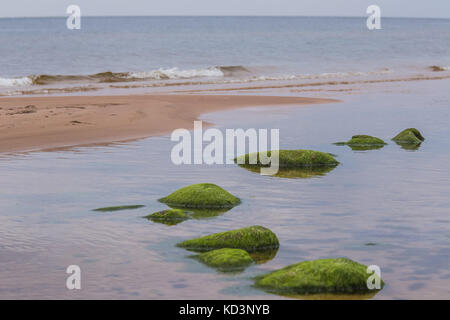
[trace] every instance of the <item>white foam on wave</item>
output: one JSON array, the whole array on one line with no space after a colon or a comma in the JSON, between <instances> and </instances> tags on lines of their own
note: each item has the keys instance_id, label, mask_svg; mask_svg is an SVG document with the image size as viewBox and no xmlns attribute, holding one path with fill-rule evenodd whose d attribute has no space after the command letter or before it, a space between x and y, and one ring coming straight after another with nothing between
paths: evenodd
<instances>
[{"instance_id":1,"label":"white foam on wave","mask_svg":"<svg viewBox=\"0 0 450 320\"><path fill-rule=\"evenodd\" d=\"M19 78L0 78L0 86L12 87L15 86L22 86L31 85L33 81L32 80L30 77L23 77Z\"/></svg>"},{"instance_id":2,"label":"white foam on wave","mask_svg":"<svg viewBox=\"0 0 450 320\"><path fill-rule=\"evenodd\" d=\"M223 77L224 73L220 69L216 68L196 69L185 70L181 70L177 68L164 69L160 69L147 72L135 72L129 73L128 78L143 79L154 79L158 80L163 79L187 79L203 77Z\"/></svg>"}]
</instances>

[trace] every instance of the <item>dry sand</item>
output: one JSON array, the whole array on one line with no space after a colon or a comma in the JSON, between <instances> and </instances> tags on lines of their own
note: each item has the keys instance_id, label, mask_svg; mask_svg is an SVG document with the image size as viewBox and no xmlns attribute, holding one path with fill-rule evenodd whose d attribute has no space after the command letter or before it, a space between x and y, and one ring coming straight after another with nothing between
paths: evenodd
<instances>
[{"instance_id":1,"label":"dry sand","mask_svg":"<svg viewBox=\"0 0 450 320\"><path fill-rule=\"evenodd\" d=\"M194 121L203 113L232 109L243 107L260 106L302 105L311 104L336 102L338 100L294 97L217 95L129 95L125 96L85 96L0 98L0 152L19 152L107 143L131 140L170 133L174 129L181 128L192 129Z\"/></svg>"}]
</instances>

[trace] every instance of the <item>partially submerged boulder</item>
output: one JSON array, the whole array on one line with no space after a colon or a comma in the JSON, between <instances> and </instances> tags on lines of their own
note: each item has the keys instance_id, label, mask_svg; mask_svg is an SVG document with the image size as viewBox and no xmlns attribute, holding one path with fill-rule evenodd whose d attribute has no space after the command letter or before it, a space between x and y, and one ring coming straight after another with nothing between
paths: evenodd
<instances>
[{"instance_id":1,"label":"partially submerged boulder","mask_svg":"<svg viewBox=\"0 0 450 320\"><path fill-rule=\"evenodd\" d=\"M284 295L294 294L343 293L347 293L351 294L368 292L378 290L370 290L367 285L367 279L372 275L367 273L367 266L358 263L346 258L339 258L335 259L322 259L297 263L261 276L256 279L255 285L267 291ZM380 278L381 289L384 284Z\"/></svg>"},{"instance_id":2,"label":"partially submerged boulder","mask_svg":"<svg viewBox=\"0 0 450 320\"><path fill-rule=\"evenodd\" d=\"M197 256L198 260L207 265L218 269L221 271L233 271L242 270L250 265L254 262L246 250L238 249L224 248L202 253Z\"/></svg>"},{"instance_id":3,"label":"partially submerged boulder","mask_svg":"<svg viewBox=\"0 0 450 320\"><path fill-rule=\"evenodd\" d=\"M146 218L154 222L161 223L168 225L175 225L184 221L190 218L187 212L183 210L179 209L169 209L167 210L159 211L145 217Z\"/></svg>"},{"instance_id":4,"label":"partially submerged boulder","mask_svg":"<svg viewBox=\"0 0 450 320\"><path fill-rule=\"evenodd\" d=\"M212 208L216 209L223 208L230 208L240 204L240 199L231 194L217 185L207 183L195 184L182 188L163 198L158 200L172 207L187 208L200 208L205 209Z\"/></svg>"},{"instance_id":5,"label":"partially submerged boulder","mask_svg":"<svg viewBox=\"0 0 450 320\"><path fill-rule=\"evenodd\" d=\"M277 249L279 246L279 241L276 235L270 230L261 226L253 226L230 231L213 234L198 238L184 241L177 244L177 246L193 251L202 252L224 248L233 248L245 250L248 252L260 251Z\"/></svg>"},{"instance_id":6,"label":"partially submerged boulder","mask_svg":"<svg viewBox=\"0 0 450 320\"><path fill-rule=\"evenodd\" d=\"M382 139L375 137L367 135L354 135L349 141L345 142L339 142L334 144L339 145L346 145L352 148L352 150L368 150L379 149L385 146L387 143L382 140Z\"/></svg>"},{"instance_id":7,"label":"partially submerged boulder","mask_svg":"<svg viewBox=\"0 0 450 320\"><path fill-rule=\"evenodd\" d=\"M146 206L142 205L122 205L124 206L119 206L105 207L101 208L93 209L93 211L102 212L109 212L125 210L131 210L138 209Z\"/></svg>"},{"instance_id":8,"label":"partially submerged boulder","mask_svg":"<svg viewBox=\"0 0 450 320\"><path fill-rule=\"evenodd\" d=\"M323 152L310 150L298 150L278 150L279 156L279 168L298 168L321 167L336 167L339 163L331 154ZM261 167L270 166L270 164L263 164L261 160L261 152L253 153L240 156L234 159L237 164L243 166ZM267 151L267 157L271 157L272 151ZM251 163L252 156L256 159L256 163Z\"/></svg>"},{"instance_id":9,"label":"partially submerged boulder","mask_svg":"<svg viewBox=\"0 0 450 320\"><path fill-rule=\"evenodd\" d=\"M409 128L404 130L394 137L392 140L401 145L405 144L406 145L420 145L425 139L420 132L420 131L415 128Z\"/></svg>"}]
</instances>

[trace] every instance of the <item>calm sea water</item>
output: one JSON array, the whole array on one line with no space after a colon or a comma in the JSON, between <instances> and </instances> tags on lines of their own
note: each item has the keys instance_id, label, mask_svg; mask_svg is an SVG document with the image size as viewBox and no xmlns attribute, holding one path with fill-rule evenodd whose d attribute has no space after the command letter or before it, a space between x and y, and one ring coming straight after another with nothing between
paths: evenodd
<instances>
[{"instance_id":1,"label":"calm sea water","mask_svg":"<svg viewBox=\"0 0 450 320\"><path fill-rule=\"evenodd\" d=\"M205 115L203 119L217 124L217 128L280 128L281 148L307 148L335 153L342 164L326 175L308 179L287 179L261 176L236 166L174 166L170 161L171 142L168 136L109 146L3 156L0 160L0 298L107 298L140 299L281 298L252 288L252 278L264 272L305 260L344 256L368 265L379 265L387 286L374 299L450 298L450 201L449 197L450 161L450 109L449 80L397 84L366 89L360 94L334 93L341 103L300 107L256 108ZM277 255L269 262L251 267L241 274L221 274L188 257L192 254L174 245L181 240L256 224L266 226L278 235L281 245ZM148 221L142 216L167 208L156 200L183 186L201 182L213 182L225 188L242 199L242 204L217 217L204 220L188 220L174 227ZM333 142L346 140L353 134L363 133L375 135L387 141L402 129L410 126L419 127L427 139L417 151L407 151L392 142L380 150L357 152L347 147L334 146ZM82 269L82 291L66 290L66 267L75 264ZM91 212L94 207L143 203L146 207L138 210L103 213Z\"/></svg>"},{"instance_id":2,"label":"calm sea water","mask_svg":"<svg viewBox=\"0 0 450 320\"><path fill-rule=\"evenodd\" d=\"M450 19L382 19L382 30L368 31L365 18L252 17L107 17L103 18L83 18L81 30L67 30L65 18L0 19L0 95L40 94L49 92L60 93L56 90L44 90L66 88L64 92L86 92L80 86L91 86L91 91L110 89L114 86L138 82L152 88L161 88L175 82L211 84L262 82L273 80L306 80L327 78L359 78L363 76L398 76L406 74L428 73L428 66L439 66L448 71L450 67ZM70 75L82 77L61 77Z\"/></svg>"},{"instance_id":3,"label":"calm sea water","mask_svg":"<svg viewBox=\"0 0 450 320\"><path fill-rule=\"evenodd\" d=\"M334 153L342 164L324 176L307 179L287 179L261 176L236 166L173 166L170 161L171 142L167 136L104 146L0 156L0 298L116 298L133 299L282 298L252 288L252 278L264 272L305 260L344 256L368 265L379 265L387 286L373 299L450 298L450 211L449 188L450 174L449 110L450 20L404 19L383 19L383 30L368 32L363 18L156 18L85 18L80 31L67 31L64 19L0 19L0 95L67 94L85 94L84 88L93 88L92 93L151 92L157 90L212 90L232 87L267 86L244 94L300 95L337 98L340 103L299 107L257 108L203 115L203 119L216 124L217 128L280 128L281 148L307 148ZM268 227L278 235L281 245L275 257L264 264L253 266L239 274L221 274L189 258L190 253L174 246L179 241L207 234L256 224ZM156 200L183 186L200 182L214 182L242 199L242 204L217 217L204 220L188 220L174 227L147 221L143 216L166 207ZM359 133L375 135L387 141L406 127L418 127L427 139L416 151L404 150L393 142L379 150L358 152L331 144ZM82 291L66 290L66 267L75 264L82 269ZM146 208L108 213L91 212L95 207L143 203ZM441 66L442 72L432 72L428 66ZM386 81L405 78L415 81Z\"/></svg>"}]
</instances>

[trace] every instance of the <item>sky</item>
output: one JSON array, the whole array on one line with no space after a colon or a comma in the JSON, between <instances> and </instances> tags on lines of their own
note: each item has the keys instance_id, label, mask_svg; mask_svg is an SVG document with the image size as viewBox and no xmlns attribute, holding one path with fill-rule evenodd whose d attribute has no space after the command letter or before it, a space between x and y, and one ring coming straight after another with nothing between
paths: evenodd
<instances>
[{"instance_id":1,"label":"sky","mask_svg":"<svg viewBox=\"0 0 450 320\"><path fill-rule=\"evenodd\" d=\"M313 16L366 16L367 7L374 4L380 6L383 17L417 17L450 18L450 0L319 0L2 0L0 7L0 17L66 16L66 8L74 3L80 7L83 16L140 15L275 15Z\"/></svg>"}]
</instances>

